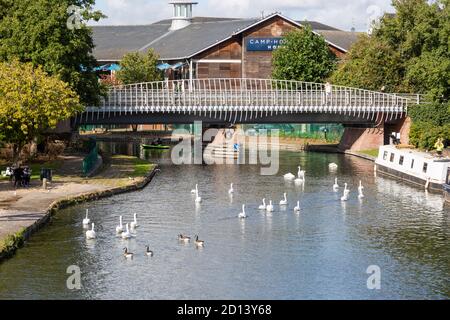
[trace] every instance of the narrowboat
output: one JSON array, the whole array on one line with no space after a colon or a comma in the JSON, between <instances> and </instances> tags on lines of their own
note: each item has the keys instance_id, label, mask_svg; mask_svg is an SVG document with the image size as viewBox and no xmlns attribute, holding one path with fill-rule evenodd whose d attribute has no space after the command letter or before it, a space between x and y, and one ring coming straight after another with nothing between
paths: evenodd
<instances>
[{"instance_id":1,"label":"narrowboat","mask_svg":"<svg viewBox=\"0 0 450 320\"><path fill-rule=\"evenodd\" d=\"M375 172L396 178L422 187L429 191L442 193L444 188L450 181L448 181L450 170L450 158L435 156L429 153L407 148L399 148L394 145L386 145L380 147L378 156L375 162Z\"/></svg>"}]
</instances>

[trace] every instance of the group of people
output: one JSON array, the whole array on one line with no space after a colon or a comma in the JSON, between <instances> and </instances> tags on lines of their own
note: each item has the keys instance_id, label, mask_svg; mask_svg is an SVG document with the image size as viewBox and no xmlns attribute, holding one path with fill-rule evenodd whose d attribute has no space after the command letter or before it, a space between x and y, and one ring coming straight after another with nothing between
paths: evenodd
<instances>
[{"instance_id":1,"label":"group of people","mask_svg":"<svg viewBox=\"0 0 450 320\"><path fill-rule=\"evenodd\" d=\"M28 166L24 166L24 167L19 166L15 168L13 167L8 167L6 170L6 176L9 176L11 182L14 182L14 186L15 188L20 187L29 187L31 178L31 170Z\"/></svg>"}]
</instances>

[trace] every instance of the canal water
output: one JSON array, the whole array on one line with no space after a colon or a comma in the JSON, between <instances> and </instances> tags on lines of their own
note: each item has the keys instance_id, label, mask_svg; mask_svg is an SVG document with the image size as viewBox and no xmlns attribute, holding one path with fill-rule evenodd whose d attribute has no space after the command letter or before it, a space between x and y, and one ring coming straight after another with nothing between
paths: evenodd
<instances>
[{"instance_id":1,"label":"canal water","mask_svg":"<svg viewBox=\"0 0 450 320\"><path fill-rule=\"evenodd\" d=\"M258 166L245 165L195 166L171 166L169 151L141 154L161 164L161 171L144 190L69 208L58 213L50 225L35 235L15 257L0 265L0 299L9 299L223 299L450 299L450 210L445 208L441 196L382 177L374 177L373 164L363 159L333 154L281 152L280 171L277 176L261 176ZM126 241L115 236L115 228L122 214L126 222L132 220L133 213L137 213L139 226L135 238ZM285 183L282 176L288 172L296 173L298 163L307 172L304 188ZM86 241L81 222L88 207L97 230L97 240ZM66 285L68 266L77 265L81 271L81 290L69 290ZM369 290L367 284L369 266L379 266L381 289ZM179 233L201 237L206 247L197 249L193 243L183 245L176 239ZM111 152L139 154L139 145L106 145ZM276 203L274 212L270 215L257 210L263 197ZM351 194L348 202L340 202L343 182L349 183ZM190 191L198 183L203 202L197 207ZM365 199L359 201L357 194L359 179L364 184ZM121 253L124 247L135 253L134 260L126 260ZM246 204L247 220L237 219L242 204ZM280 208L278 204L286 191L289 203L286 208ZM335 176L341 185L340 193L334 193L332 187ZM154 257L149 258L144 254L147 243L154 252ZM340 165L334 174L327 167L331 161ZM295 214L293 209L298 199L301 207L301 214ZM236 191L231 198L228 191L231 181Z\"/></svg>"}]
</instances>

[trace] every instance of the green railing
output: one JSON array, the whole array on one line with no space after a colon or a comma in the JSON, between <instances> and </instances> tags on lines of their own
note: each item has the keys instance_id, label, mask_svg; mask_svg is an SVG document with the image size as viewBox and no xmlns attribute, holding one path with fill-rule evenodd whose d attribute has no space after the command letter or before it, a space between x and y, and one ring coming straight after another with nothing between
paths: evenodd
<instances>
[{"instance_id":1,"label":"green railing","mask_svg":"<svg viewBox=\"0 0 450 320\"><path fill-rule=\"evenodd\" d=\"M99 147L95 146L94 147L88 155L84 158L82 166L84 176L85 175L86 175L94 168L98 158L98 148Z\"/></svg>"}]
</instances>

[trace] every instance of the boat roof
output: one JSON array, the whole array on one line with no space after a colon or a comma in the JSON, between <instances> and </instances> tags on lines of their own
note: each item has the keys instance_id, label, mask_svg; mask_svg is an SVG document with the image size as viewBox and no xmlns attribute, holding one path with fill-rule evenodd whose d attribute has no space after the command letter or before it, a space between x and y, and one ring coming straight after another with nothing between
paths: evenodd
<instances>
[{"instance_id":1,"label":"boat roof","mask_svg":"<svg viewBox=\"0 0 450 320\"><path fill-rule=\"evenodd\" d=\"M406 154L411 154L415 156L429 160L436 162L450 162L450 158L448 157L438 157L428 152L421 151L417 149L409 148L398 148L397 146L393 145L386 145L380 147L380 151L383 150L384 151L388 151ZM381 152L380 152L380 156L381 156Z\"/></svg>"}]
</instances>

